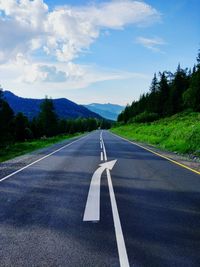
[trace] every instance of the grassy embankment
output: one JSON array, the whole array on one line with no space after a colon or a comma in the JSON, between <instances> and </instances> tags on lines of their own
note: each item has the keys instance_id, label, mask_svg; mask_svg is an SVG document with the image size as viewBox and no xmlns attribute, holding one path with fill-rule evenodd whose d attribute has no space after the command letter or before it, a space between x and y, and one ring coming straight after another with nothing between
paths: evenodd
<instances>
[{"instance_id":1,"label":"grassy embankment","mask_svg":"<svg viewBox=\"0 0 200 267\"><path fill-rule=\"evenodd\" d=\"M187 153L196 155L200 157L200 113L188 113L180 113L168 118L161 119L157 121L150 123L133 123L125 125L117 126L111 129L112 132L128 139L131 140L142 142L153 145L165 150L177 152L183 154Z\"/></svg>"},{"instance_id":2,"label":"grassy embankment","mask_svg":"<svg viewBox=\"0 0 200 267\"><path fill-rule=\"evenodd\" d=\"M0 162L2 162L15 157L34 151L38 149L44 148L54 144L76 136L82 135L79 133L77 134L65 135L61 135L49 138L43 139L33 140L20 143L20 142L13 144L8 145L6 148L0 149Z\"/></svg>"}]
</instances>

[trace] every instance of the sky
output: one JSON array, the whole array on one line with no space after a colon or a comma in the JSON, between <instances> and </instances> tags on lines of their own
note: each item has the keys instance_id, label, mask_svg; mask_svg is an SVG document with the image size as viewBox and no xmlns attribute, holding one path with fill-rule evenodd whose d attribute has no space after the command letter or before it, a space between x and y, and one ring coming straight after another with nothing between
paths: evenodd
<instances>
[{"instance_id":1,"label":"sky","mask_svg":"<svg viewBox=\"0 0 200 267\"><path fill-rule=\"evenodd\" d=\"M48 96L54 98L65 97L80 104L99 103L112 103L124 105L138 99L141 94L148 91L154 73L167 70L175 71L179 62L183 68L193 66L196 61L197 52L200 47L200 0L146 0L142 1L126 0L91 0L87 1L81 0L0 0L0 84L4 90L9 90L22 97L41 98Z\"/></svg>"}]
</instances>

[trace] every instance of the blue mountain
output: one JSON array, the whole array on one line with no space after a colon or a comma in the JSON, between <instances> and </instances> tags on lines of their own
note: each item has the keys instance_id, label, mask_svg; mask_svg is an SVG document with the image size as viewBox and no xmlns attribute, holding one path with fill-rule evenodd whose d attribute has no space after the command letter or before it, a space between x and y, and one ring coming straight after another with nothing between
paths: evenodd
<instances>
[{"instance_id":1,"label":"blue mountain","mask_svg":"<svg viewBox=\"0 0 200 267\"><path fill-rule=\"evenodd\" d=\"M60 98L58 99L53 99L55 110L59 118L63 118L70 119L70 118L75 119L80 117L85 118L95 118L99 119L103 117L89 110L85 107L81 105L79 105L65 98ZM5 91L3 92L4 98L9 104L15 113L21 112L25 115L30 119L38 115L40 108L41 103L45 99L37 99L25 98L17 96L11 92L9 91Z\"/></svg>"},{"instance_id":2,"label":"blue mountain","mask_svg":"<svg viewBox=\"0 0 200 267\"><path fill-rule=\"evenodd\" d=\"M107 119L116 121L118 116L122 111L126 107L122 106L108 103L109 104L105 104L91 103L93 104L83 105L87 108L93 112L94 112Z\"/></svg>"}]
</instances>

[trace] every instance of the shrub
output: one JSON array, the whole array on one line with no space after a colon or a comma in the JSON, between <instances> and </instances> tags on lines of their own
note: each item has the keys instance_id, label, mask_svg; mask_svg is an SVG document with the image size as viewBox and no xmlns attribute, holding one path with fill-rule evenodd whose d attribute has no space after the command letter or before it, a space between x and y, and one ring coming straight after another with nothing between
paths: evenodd
<instances>
[{"instance_id":1,"label":"shrub","mask_svg":"<svg viewBox=\"0 0 200 267\"><path fill-rule=\"evenodd\" d=\"M142 122L140 123L148 122L152 122L159 119L159 117L157 113L149 113L145 111L146 112L141 113L133 118L133 122Z\"/></svg>"}]
</instances>

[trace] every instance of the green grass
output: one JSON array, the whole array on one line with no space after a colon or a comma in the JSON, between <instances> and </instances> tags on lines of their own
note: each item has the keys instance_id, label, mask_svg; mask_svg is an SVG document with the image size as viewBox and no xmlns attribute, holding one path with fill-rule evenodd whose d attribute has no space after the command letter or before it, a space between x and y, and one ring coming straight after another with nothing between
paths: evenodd
<instances>
[{"instance_id":1,"label":"green grass","mask_svg":"<svg viewBox=\"0 0 200 267\"><path fill-rule=\"evenodd\" d=\"M44 139L32 140L33 141L20 142L13 144L8 145L6 148L0 148L0 162L2 162L30 152L34 151L38 149L44 148L56 143L69 139L73 137L81 135L80 133L76 134L66 135L61 135L49 138Z\"/></svg>"},{"instance_id":2,"label":"green grass","mask_svg":"<svg viewBox=\"0 0 200 267\"><path fill-rule=\"evenodd\" d=\"M157 121L150 123L133 123L125 125L117 126L111 129L112 132L117 134L128 139L147 143L158 147L167 150L177 152L182 154L189 153L200 156L200 113L188 112L180 113L168 118L161 119Z\"/></svg>"}]
</instances>

